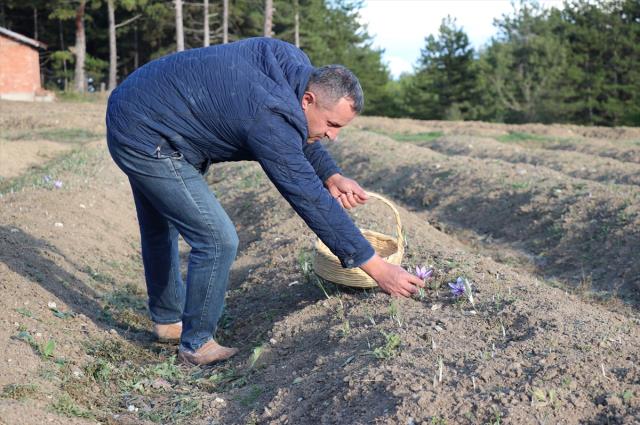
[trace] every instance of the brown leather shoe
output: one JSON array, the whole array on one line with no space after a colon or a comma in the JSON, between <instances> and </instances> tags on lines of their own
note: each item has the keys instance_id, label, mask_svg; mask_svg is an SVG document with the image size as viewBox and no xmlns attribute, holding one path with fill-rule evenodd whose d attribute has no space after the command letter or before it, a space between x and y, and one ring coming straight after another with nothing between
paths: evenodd
<instances>
[{"instance_id":1,"label":"brown leather shoe","mask_svg":"<svg viewBox=\"0 0 640 425\"><path fill-rule=\"evenodd\" d=\"M171 324L160 324L154 323L153 328L153 332L159 342L172 343L179 342L180 340L182 329L182 322Z\"/></svg>"},{"instance_id":2,"label":"brown leather shoe","mask_svg":"<svg viewBox=\"0 0 640 425\"><path fill-rule=\"evenodd\" d=\"M210 340L194 352L179 348L178 360L183 363L189 365L205 365L213 363L217 361L225 360L236 354L239 350L236 348L223 347L213 340Z\"/></svg>"}]
</instances>

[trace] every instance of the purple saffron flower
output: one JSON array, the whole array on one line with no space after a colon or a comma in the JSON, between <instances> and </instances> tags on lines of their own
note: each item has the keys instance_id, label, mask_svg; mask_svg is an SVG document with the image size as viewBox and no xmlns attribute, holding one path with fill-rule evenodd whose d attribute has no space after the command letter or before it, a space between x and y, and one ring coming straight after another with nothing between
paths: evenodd
<instances>
[{"instance_id":1,"label":"purple saffron flower","mask_svg":"<svg viewBox=\"0 0 640 425\"><path fill-rule=\"evenodd\" d=\"M58 189L62 188L63 184L64 183L60 180L56 180L54 183L54 187Z\"/></svg>"},{"instance_id":2,"label":"purple saffron flower","mask_svg":"<svg viewBox=\"0 0 640 425\"><path fill-rule=\"evenodd\" d=\"M455 283L448 283L449 286L451 290L451 292L455 297L459 297L465 294L466 290L465 289L464 279L460 277L458 277Z\"/></svg>"},{"instance_id":3,"label":"purple saffron flower","mask_svg":"<svg viewBox=\"0 0 640 425\"><path fill-rule=\"evenodd\" d=\"M43 175L43 180L45 183L49 183L51 180L51 176L47 175L45 175L44 177Z\"/></svg>"},{"instance_id":4,"label":"purple saffron flower","mask_svg":"<svg viewBox=\"0 0 640 425\"><path fill-rule=\"evenodd\" d=\"M426 280L432 277L433 273L433 269L429 269L428 270L426 266L416 266L415 271L416 276L423 280Z\"/></svg>"}]
</instances>

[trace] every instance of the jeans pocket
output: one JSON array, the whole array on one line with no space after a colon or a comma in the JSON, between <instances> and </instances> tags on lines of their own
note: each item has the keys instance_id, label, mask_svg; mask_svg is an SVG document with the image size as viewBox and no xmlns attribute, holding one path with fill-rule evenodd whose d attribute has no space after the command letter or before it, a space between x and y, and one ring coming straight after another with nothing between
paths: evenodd
<instances>
[{"instance_id":1,"label":"jeans pocket","mask_svg":"<svg viewBox=\"0 0 640 425\"><path fill-rule=\"evenodd\" d=\"M155 157L158 159L167 159L182 160L184 157L182 153L178 151L175 151L163 152L160 147L158 147L155 152Z\"/></svg>"}]
</instances>

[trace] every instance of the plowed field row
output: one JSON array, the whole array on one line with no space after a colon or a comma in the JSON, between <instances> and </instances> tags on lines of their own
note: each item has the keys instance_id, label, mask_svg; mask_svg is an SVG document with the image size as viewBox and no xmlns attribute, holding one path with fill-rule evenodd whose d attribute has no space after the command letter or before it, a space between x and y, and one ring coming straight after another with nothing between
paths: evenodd
<instances>
[{"instance_id":1,"label":"plowed field row","mask_svg":"<svg viewBox=\"0 0 640 425\"><path fill-rule=\"evenodd\" d=\"M418 211L424 212L429 219L450 225L453 230L470 231L490 244L494 241L510 246L529 257L538 273L549 278L557 278L570 283L610 292L631 295L640 287L640 267L635 260L635 252L640 244L639 190L634 186L605 184L571 177L548 168L522 163L514 164L498 159L487 159L464 156L447 156L428 148L395 141L390 138L372 133L360 132L350 135L347 141L332 148L345 168L364 185L375 190L381 190Z\"/></svg>"},{"instance_id":2,"label":"plowed field row","mask_svg":"<svg viewBox=\"0 0 640 425\"><path fill-rule=\"evenodd\" d=\"M640 164L633 162L626 162L610 158L568 150L550 150L538 145L531 146L503 143L491 138L481 138L470 136L444 136L433 140L417 141L411 142L419 146L426 147L446 155L468 156L485 159L499 159L515 164L523 163L533 165L537 167L546 167L565 174L571 177L597 181L603 183L611 183L629 185L640 185Z\"/></svg>"}]
</instances>

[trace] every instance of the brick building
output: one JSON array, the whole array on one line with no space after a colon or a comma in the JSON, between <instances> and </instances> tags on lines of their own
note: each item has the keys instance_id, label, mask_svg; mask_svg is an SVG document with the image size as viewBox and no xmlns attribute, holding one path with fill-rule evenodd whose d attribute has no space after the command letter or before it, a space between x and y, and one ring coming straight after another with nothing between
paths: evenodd
<instances>
[{"instance_id":1,"label":"brick building","mask_svg":"<svg viewBox=\"0 0 640 425\"><path fill-rule=\"evenodd\" d=\"M39 55L39 49L46 49L45 44L4 28L0 26L0 99L29 101L40 100L53 100L53 94L44 90L41 86Z\"/></svg>"}]
</instances>

